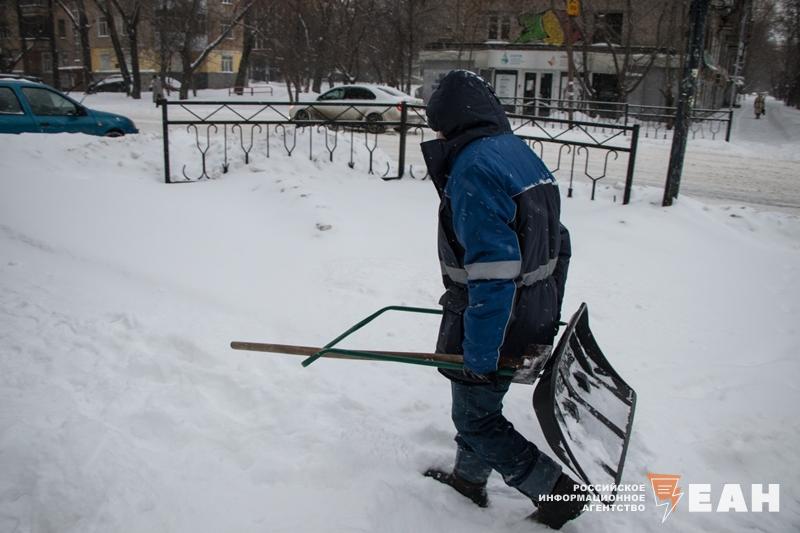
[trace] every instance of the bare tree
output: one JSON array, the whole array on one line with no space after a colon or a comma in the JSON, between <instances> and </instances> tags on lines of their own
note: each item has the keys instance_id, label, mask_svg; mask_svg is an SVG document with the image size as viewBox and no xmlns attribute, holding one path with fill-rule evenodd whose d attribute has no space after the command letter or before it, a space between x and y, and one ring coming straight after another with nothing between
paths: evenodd
<instances>
[{"instance_id":1,"label":"bare tree","mask_svg":"<svg viewBox=\"0 0 800 533\"><path fill-rule=\"evenodd\" d=\"M3 10L0 14L0 30L4 30L0 38L0 72L12 72L20 62L23 62L24 70L28 72L27 63L27 53L30 49L24 37L22 24L21 9L19 4L19 0L14 1L14 10ZM16 27L16 36L12 32L12 27Z\"/></svg>"},{"instance_id":2,"label":"bare tree","mask_svg":"<svg viewBox=\"0 0 800 533\"><path fill-rule=\"evenodd\" d=\"M471 63L473 48L469 47L466 58L463 56L465 52L465 44L483 40L485 28L485 14L488 4L487 0L457 0L455 7L455 11L451 13L453 28L443 28L446 33L449 29L455 35L459 61L464 60ZM448 16L438 17L442 21L448 20Z\"/></svg>"},{"instance_id":3,"label":"bare tree","mask_svg":"<svg viewBox=\"0 0 800 533\"><path fill-rule=\"evenodd\" d=\"M363 64L362 57L362 52L368 38L376 17L381 15L376 10L376 0L341 0L335 11L333 25L336 38L332 62L335 67L349 83L355 83L361 76Z\"/></svg>"},{"instance_id":4,"label":"bare tree","mask_svg":"<svg viewBox=\"0 0 800 533\"><path fill-rule=\"evenodd\" d=\"M123 48L121 42L114 15L114 8L110 0L94 0L98 9L105 19L116 58L119 70L125 84L128 88L132 86L132 80Z\"/></svg>"},{"instance_id":5,"label":"bare tree","mask_svg":"<svg viewBox=\"0 0 800 533\"><path fill-rule=\"evenodd\" d=\"M257 10L259 6L257 4L249 10L243 19L242 46L242 53L238 67L237 74L235 78L234 85L237 94L242 94L244 88L247 84L247 78L251 54L255 46L256 32L254 27L254 23L257 19Z\"/></svg>"},{"instance_id":6,"label":"bare tree","mask_svg":"<svg viewBox=\"0 0 800 533\"><path fill-rule=\"evenodd\" d=\"M307 64L311 38L306 20L309 15L306 2L294 2L283 0L276 8L276 19L281 21L281 25L275 25L272 35L272 44L275 54L275 60L283 76L289 93L290 101L299 101L299 93L308 77L309 70Z\"/></svg>"},{"instance_id":7,"label":"bare tree","mask_svg":"<svg viewBox=\"0 0 800 533\"><path fill-rule=\"evenodd\" d=\"M652 67L658 54L664 51L664 42L663 29L664 21L670 2L665 2L660 6L655 31L655 38L648 51L634 51L633 44L636 37L635 30L638 24L636 19L639 12L634 10L634 0L625 0L625 24L621 34L617 33L605 16L597 16L595 30L600 32L601 38L612 58L616 75L617 97L620 102L626 102L629 94L635 90L646 76Z\"/></svg>"},{"instance_id":8,"label":"bare tree","mask_svg":"<svg viewBox=\"0 0 800 533\"><path fill-rule=\"evenodd\" d=\"M143 6L141 0L110 0L110 3L120 16L128 41L128 47L130 60L131 76L131 89L130 96L135 99L141 99L141 79L139 57L139 51L138 32Z\"/></svg>"},{"instance_id":9,"label":"bare tree","mask_svg":"<svg viewBox=\"0 0 800 533\"><path fill-rule=\"evenodd\" d=\"M681 46L684 39L677 40L668 44L665 49L664 64L665 80L664 87L660 89L666 107L675 107L675 99L679 77L683 71L686 57ZM669 6L665 6L667 10L666 19L666 34L684 36L684 29L689 27L688 12L688 3L684 0L676 0Z\"/></svg>"},{"instance_id":10,"label":"bare tree","mask_svg":"<svg viewBox=\"0 0 800 533\"><path fill-rule=\"evenodd\" d=\"M406 93L410 93L413 75L413 63L428 36L425 30L425 25L421 22L427 20L429 16L437 12L437 2L430 0L400 0L399 4L405 4L403 21L400 25L403 29L401 44L404 56L402 61L404 69L403 75L405 82L403 86Z\"/></svg>"},{"instance_id":11,"label":"bare tree","mask_svg":"<svg viewBox=\"0 0 800 533\"><path fill-rule=\"evenodd\" d=\"M171 18L176 24L174 31L179 35L178 39L180 43L177 53L181 63L181 78L180 99L187 99L189 88L193 86L193 76L195 72L205 61L213 50L218 47L233 29L245 16L253 5L255 0L242 0L234 6L234 14L222 27L216 36L212 39L208 39L208 16L209 4L202 0L174 0L167 8L171 13Z\"/></svg>"},{"instance_id":12,"label":"bare tree","mask_svg":"<svg viewBox=\"0 0 800 533\"><path fill-rule=\"evenodd\" d=\"M148 20L153 33L153 39L154 47L151 58L157 67L159 76L164 84L165 89L169 92L170 85L167 81L167 76L173 72L173 60L181 43L181 33L174 31L182 22L173 10L168 7L169 3L156 1L146 10L144 15Z\"/></svg>"},{"instance_id":13,"label":"bare tree","mask_svg":"<svg viewBox=\"0 0 800 533\"><path fill-rule=\"evenodd\" d=\"M81 58L84 74L84 80L87 85L92 81L91 48L90 46L89 35L90 26L87 14L84 0L75 0L74 3L76 10L74 11L67 6L63 0L56 0L56 3L67 16L79 36L81 52Z\"/></svg>"},{"instance_id":14,"label":"bare tree","mask_svg":"<svg viewBox=\"0 0 800 533\"><path fill-rule=\"evenodd\" d=\"M621 102L627 101L629 95L637 89L654 65L658 57L668 55L671 46L679 37L667 30L671 14L682 12L686 0L679 0L657 3L658 7L654 10L645 8L654 4L649 2L645 7L632 0L624 0L622 10L622 26L618 27L603 8L606 4L600 0L585 0L581 4L581 11L579 19L574 21L577 31L582 34L583 42L579 47L582 61L574 63L578 69L578 80L585 98L592 100L600 98L595 86L591 82L589 69L590 55L605 52L610 56L614 71L614 100ZM648 46L634 46L635 41L640 43L644 34L642 28L651 28L652 32L649 36L651 41Z\"/></svg>"},{"instance_id":15,"label":"bare tree","mask_svg":"<svg viewBox=\"0 0 800 533\"><path fill-rule=\"evenodd\" d=\"M47 33L49 37L49 46L51 61L51 67L52 85L57 89L61 88L59 65L59 52L56 45L55 24L55 5L54 0L48 0L47 25Z\"/></svg>"}]
</instances>

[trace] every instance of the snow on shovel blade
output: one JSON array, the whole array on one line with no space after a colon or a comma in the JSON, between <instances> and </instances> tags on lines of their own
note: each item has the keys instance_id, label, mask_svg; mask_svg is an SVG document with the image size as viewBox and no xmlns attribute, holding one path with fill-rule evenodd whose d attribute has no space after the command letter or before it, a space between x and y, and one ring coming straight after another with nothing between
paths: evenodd
<instances>
[{"instance_id":1,"label":"snow on shovel blade","mask_svg":"<svg viewBox=\"0 0 800 533\"><path fill-rule=\"evenodd\" d=\"M549 445L559 458L577 475L580 482L593 485L617 485L620 481L631 433L637 394L616 372L602 353L589 327L588 308L584 302L571 319L545 369L533 395L533 407ZM610 500L617 491L613 488L595 491L604 500Z\"/></svg>"}]
</instances>

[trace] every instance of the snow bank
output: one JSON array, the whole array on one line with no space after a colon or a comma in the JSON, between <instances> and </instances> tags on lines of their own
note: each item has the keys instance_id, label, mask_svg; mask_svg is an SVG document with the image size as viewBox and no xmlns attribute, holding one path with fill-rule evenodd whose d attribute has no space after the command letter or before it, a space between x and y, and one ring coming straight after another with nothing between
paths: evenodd
<instances>
[{"instance_id":1,"label":"snow bank","mask_svg":"<svg viewBox=\"0 0 800 533\"><path fill-rule=\"evenodd\" d=\"M419 474L429 465L449 465L453 454L448 385L434 370L390 364L323 360L304 370L292 357L230 351L231 339L319 345L375 309L393 303L434 307L441 289L435 247L436 196L430 183L411 180L385 182L342 164L280 155L236 166L222 179L185 185L162 185L160 141L153 133L118 139L28 135L2 138L0 157L0 531L119 532L150 531L532 531L538 528L523 520L533 506L494 475L490 483L491 508L483 510ZM614 204L620 190L602 186L594 203L580 186L574 199L563 199L565 221L572 231L574 254L564 312L569 315L583 301L589 302L593 330L609 359L639 394L637 420L623 482L646 483L646 472L682 473L682 483L782 483L782 511L777 514L689 514L682 503L668 521L678 531L795 530L800 526L797 497L800 426L796 414L800 309L800 223L796 217L738 207L715 207L685 198L670 210L659 207L660 191L638 186L631 206ZM432 317L386 317L352 341L352 346L429 351L438 326ZM592 513L564 529L575 531L662 531L661 512L649 502L644 513ZM508 415L523 433L546 449L530 406L531 389L515 385L506 400ZM192 149L189 136L176 138L177 150Z\"/></svg>"}]
</instances>

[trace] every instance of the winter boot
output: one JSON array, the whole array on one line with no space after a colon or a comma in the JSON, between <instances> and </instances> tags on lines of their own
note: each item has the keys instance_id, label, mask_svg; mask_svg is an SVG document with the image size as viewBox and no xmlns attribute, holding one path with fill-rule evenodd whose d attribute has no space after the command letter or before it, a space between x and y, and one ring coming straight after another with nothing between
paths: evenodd
<instances>
[{"instance_id":1,"label":"winter boot","mask_svg":"<svg viewBox=\"0 0 800 533\"><path fill-rule=\"evenodd\" d=\"M559 529L568 521L578 517L581 513L583 508L588 502L589 493L580 489L575 487L576 483L568 476L561 474L556 483L551 494L553 496L569 497L578 494L578 498L559 501L552 500L537 502L538 510L532 514L529 518L546 525L553 529Z\"/></svg>"},{"instance_id":2,"label":"winter boot","mask_svg":"<svg viewBox=\"0 0 800 533\"><path fill-rule=\"evenodd\" d=\"M453 472L447 472L436 469L429 469L423 475L432 478L444 484L448 485L480 507L484 508L488 506L488 498L486 490L486 483L472 483L462 478Z\"/></svg>"}]
</instances>

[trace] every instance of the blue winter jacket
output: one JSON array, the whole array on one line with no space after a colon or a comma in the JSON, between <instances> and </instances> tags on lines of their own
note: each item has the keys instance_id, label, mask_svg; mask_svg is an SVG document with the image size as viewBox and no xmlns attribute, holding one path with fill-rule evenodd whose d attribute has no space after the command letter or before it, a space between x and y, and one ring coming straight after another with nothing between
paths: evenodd
<instances>
[{"instance_id":1,"label":"blue winter jacket","mask_svg":"<svg viewBox=\"0 0 800 533\"><path fill-rule=\"evenodd\" d=\"M428 119L433 128L445 134L446 139L423 143L424 154L441 199L439 222L439 255L446 292L441 300L444 310L437 348L439 353L463 353L466 367L477 374L489 374L497 370L501 357L509 360L534 351L533 345L551 344L557 329L570 255L569 233L560 223L560 199L555 178L524 141L512 134L505 114L490 86L479 77L465 71L453 71L444 79L428 103ZM459 373L445 372L450 378L461 379Z\"/></svg>"}]
</instances>

